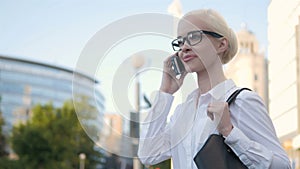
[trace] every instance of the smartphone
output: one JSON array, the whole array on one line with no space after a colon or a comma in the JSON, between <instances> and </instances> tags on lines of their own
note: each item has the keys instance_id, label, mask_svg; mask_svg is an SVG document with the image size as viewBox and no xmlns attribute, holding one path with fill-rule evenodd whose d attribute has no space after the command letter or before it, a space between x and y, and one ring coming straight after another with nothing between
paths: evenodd
<instances>
[{"instance_id":1,"label":"smartphone","mask_svg":"<svg viewBox=\"0 0 300 169\"><path fill-rule=\"evenodd\" d=\"M171 57L172 68L174 71L176 75L178 75L182 74L185 70L185 68L182 62L179 57L180 56L175 55Z\"/></svg>"}]
</instances>

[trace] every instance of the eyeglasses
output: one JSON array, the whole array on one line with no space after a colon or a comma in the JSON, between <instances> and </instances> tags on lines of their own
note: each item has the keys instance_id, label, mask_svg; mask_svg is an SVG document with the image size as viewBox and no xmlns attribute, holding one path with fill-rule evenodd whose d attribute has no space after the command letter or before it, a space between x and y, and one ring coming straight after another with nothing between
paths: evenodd
<instances>
[{"instance_id":1,"label":"eyeglasses","mask_svg":"<svg viewBox=\"0 0 300 169\"><path fill-rule=\"evenodd\" d=\"M193 46L201 42L202 40L202 35L205 34L209 35L216 38L220 38L224 36L217 33L209 31L201 30L198 30L194 31L188 32L186 37L182 37L180 36L176 39L171 42L174 51L180 51L182 46L184 45L185 41L187 41L190 46Z\"/></svg>"}]
</instances>

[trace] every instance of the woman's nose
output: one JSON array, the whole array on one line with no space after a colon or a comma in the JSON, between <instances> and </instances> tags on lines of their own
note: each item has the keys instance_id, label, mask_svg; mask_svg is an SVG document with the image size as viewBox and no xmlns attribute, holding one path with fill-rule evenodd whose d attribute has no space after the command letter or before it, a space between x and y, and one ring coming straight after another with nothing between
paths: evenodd
<instances>
[{"instance_id":1,"label":"woman's nose","mask_svg":"<svg viewBox=\"0 0 300 169\"><path fill-rule=\"evenodd\" d=\"M181 50L182 52L186 52L190 50L191 50L191 48L187 41L186 40L182 46Z\"/></svg>"}]
</instances>

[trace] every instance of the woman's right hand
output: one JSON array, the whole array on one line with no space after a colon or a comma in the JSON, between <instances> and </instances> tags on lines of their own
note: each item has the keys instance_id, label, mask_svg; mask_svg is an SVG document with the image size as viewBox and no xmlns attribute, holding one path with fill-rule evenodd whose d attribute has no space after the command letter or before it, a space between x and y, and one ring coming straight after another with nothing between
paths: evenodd
<instances>
[{"instance_id":1,"label":"woman's right hand","mask_svg":"<svg viewBox=\"0 0 300 169\"><path fill-rule=\"evenodd\" d=\"M163 72L162 80L160 88L160 91L171 94L173 94L182 86L183 82L184 79L187 73L185 70L182 74L181 74L179 78L176 78L176 74L172 68L172 66L171 57L175 55L171 55L164 61Z\"/></svg>"}]
</instances>

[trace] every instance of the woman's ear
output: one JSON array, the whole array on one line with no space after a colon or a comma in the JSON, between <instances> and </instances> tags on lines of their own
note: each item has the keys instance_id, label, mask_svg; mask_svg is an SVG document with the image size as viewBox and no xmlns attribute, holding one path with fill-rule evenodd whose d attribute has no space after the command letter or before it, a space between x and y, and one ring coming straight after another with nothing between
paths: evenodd
<instances>
[{"instance_id":1,"label":"woman's ear","mask_svg":"<svg viewBox=\"0 0 300 169\"><path fill-rule=\"evenodd\" d=\"M219 40L219 44L217 52L218 50L218 54L224 53L229 47L228 39L223 37L224 38L220 38Z\"/></svg>"}]
</instances>

